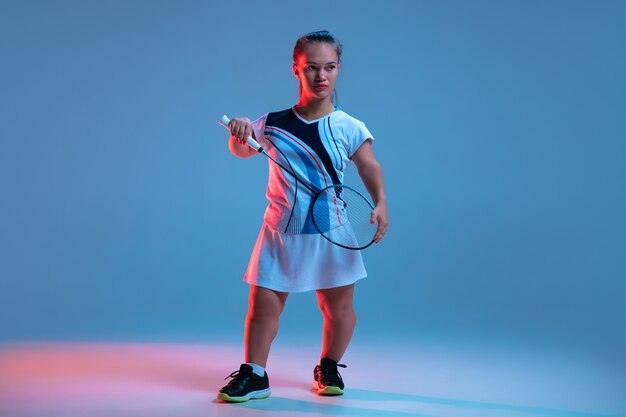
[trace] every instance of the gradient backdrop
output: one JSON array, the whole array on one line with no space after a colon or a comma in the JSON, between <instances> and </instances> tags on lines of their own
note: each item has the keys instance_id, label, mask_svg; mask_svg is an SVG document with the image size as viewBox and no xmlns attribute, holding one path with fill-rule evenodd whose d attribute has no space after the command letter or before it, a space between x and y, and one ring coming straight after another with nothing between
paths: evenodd
<instances>
[{"instance_id":1,"label":"gradient backdrop","mask_svg":"<svg viewBox=\"0 0 626 417\"><path fill-rule=\"evenodd\" d=\"M366 123L377 139L374 150L383 166L389 199L390 229L385 241L364 253L370 277L357 285L358 338L404 342L444 339L467 343L502 343L587 349L602 354L626 351L626 124L626 1L282 1L222 3L206 1L1 1L0 6L0 340L133 340L158 339L241 340L248 285L240 281L262 220L268 163L261 157L241 161L228 154L225 130L215 122L222 115L255 117L296 104L298 87L290 71L292 49L298 35L327 28L343 42L345 50L338 89L340 107ZM283 316L280 337L319 339L321 321L313 293L293 294Z\"/></svg>"}]
</instances>

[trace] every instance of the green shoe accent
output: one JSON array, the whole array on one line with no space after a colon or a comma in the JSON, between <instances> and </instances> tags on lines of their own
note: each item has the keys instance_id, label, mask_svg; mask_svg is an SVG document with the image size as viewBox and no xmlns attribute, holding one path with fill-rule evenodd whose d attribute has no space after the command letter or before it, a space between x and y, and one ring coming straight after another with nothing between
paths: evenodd
<instances>
[{"instance_id":1,"label":"green shoe accent","mask_svg":"<svg viewBox=\"0 0 626 417\"><path fill-rule=\"evenodd\" d=\"M228 395L229 394L222 393L218 393L217 398L223 401L229 402L233 402L238 403L245 402L249 400L248 398L233 398Z\"/></svg>"},{"instance_id":2,"label":"green shoe accent","mask_svg":"<svg viewBox=\"0 0 626 417\"><path fill-rule=\"evenodd\" d=\"M318 389L317 393L320 395L343 395L343 393L344 393L342 389L336 386L328 386L321 390Z\"/></svg>"},{"instance_id":3,"label":"green shoe accent","mask_svg":"<svg viewBox=\"0 0 626 417\"><path fill-rule=\"evenodd\" d=\"M248 398L244 397L232 397L227 394L223 393L218 393L217 398L223 401L236 403L240 403L249 401L251 399L264 399L270 397L271 393L267 393L267 394L261 397Z\"/></svg>"}]
</instances>

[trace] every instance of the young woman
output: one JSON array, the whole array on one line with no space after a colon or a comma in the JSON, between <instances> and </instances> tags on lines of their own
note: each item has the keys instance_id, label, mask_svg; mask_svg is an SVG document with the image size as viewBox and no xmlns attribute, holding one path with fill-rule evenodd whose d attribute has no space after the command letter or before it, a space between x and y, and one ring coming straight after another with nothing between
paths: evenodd
<instances>
[{"instance_id":1,"label":"young woman","mask_svg":"<svg viewBox=\"0 0 626 417\"><path fill-rule=\"evenodd\" d=\"M265 368L271 344L277 333L279 321L288 293L315 290L323 319L323 345L319 363L314 368L313 390L320 395L341 395L345 386L337 368L349 343L357 321L353 308L354 283L366 276L360 252L345 249L332 244L315 231L309 214L310 192L270 161L270 175L266 195L270 203L265 212L263 225L252 254L244 279L250 284L249 307L246 319L244 343L245 363L230 375L231 381L217 393L218 398L231 403L269 397L269 381ZM300 101L290 109L266 114L253 122L246 118L233 118L230 123L229 148L234 155L244 158L258 153L245 144L248 136L254 137L272 157L289 166L297 175L319 189L325 184L342 184L344 171L349 162L353 161L375 204L370 221L378 224L374 242L379 242L386 232L388 221L382 171L372 151L373 137L362 122L348 115L333 104L334 86L339 73L342 45L327 31L308 33L297 40L293 56L293 73L300 83Z\"/></svg>"}]
</instances>

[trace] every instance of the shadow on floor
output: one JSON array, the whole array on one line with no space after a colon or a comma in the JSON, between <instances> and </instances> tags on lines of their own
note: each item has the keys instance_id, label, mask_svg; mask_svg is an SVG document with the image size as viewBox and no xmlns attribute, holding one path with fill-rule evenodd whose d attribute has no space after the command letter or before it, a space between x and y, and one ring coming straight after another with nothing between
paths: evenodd
<instances>
[{"instance_id":1,"label":"shadow on floor","mask_svg":"<svg viewBox=\"0 0 626 417\"><path fill-rule=\"evenodd\" d=\"M415 411L409 409L405 411L395 411L378 408L357 407L340 403L334 404L322 403L318 401L311 401L297 400L274 396L267 400L225 405L267 411L290 411L302 413L310 413L318 415L338 415L381 416L383 412L385 417L436 417L432 415L418 413L417 408L426 404L431 404L454 407L461 409L480 409L492 411L503 411L541 416L568 417L618 417L612 415L589 413L519 405L491 403L466 400L461 400L388 392L354 389L348 389L344 397L333 397L339 400L347 400L368 401L381 403L388 402L404 402L415 403ZM221 403L217 399L214 403Z\"/></svg>"}]
</instances>

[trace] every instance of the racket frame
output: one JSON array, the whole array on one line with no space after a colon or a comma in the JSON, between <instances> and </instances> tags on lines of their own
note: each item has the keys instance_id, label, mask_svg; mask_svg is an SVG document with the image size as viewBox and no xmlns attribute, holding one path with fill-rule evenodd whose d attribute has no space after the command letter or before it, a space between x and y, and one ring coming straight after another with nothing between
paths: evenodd
<instances>
[{"instance_id":1,"label":"racket frame","mask_svg":"<svg viewBox=\"0 0 626 417\"><path fill-rule=\"evenodd\" d=\"M360 192L348 186L341 184L333 184L320 190L318 190L309 183L301 178L294 172L290 170L270 155L267 152L253 137L248 136L246 140L247 145L258 152L264 155L308 189L314 195L310 205L309 210L312 211L315 204L319 197L330 189L340 187L349 189L362 197L373 210L375 208L371 201ZM351 250L361 250L366 248L374 243L374 235L371 239L368 244L358 247L352 247L341 244L332 240L323 233L316 223L313 212L311 216L314 226L319 234L332 243L343 248ZM230 131L229 125L230 119L224 114L218 122L218 123Z\"/></svg>"},{"instance_id":2,"label":"racket frame","mask_svg":"<svg viewBox=\"0 0 626 417\"><path fill-rule=\"evenodd\" d=\"M328 192L329 189L333 188L337 188L348 189L362 197L372 210L375 208L371 201L367 198L360 192L351 187L341 184L333 184L323 189L313 197L310 208L311 212L315 206L317 200L323 193ZM367 248L374 243L373 235L371 240L365 245L358 247L347 246L333 240L326 236L325 232L322 232L316 221L316 217L312 212L311 218L314 226L321 235L326 239L332 243L343 248L351 250L361 250Z\"/></svg>"}]
</instances>

